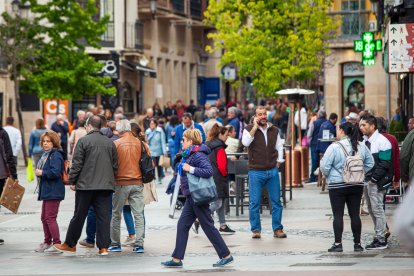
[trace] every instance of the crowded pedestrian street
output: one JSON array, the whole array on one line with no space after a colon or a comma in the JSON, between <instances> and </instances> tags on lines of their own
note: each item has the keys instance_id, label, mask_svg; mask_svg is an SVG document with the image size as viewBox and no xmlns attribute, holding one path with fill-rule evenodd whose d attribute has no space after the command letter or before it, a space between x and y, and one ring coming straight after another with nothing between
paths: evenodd
<instances>
[{"instance_id":1,"label":"crowded pedestrian street","mask_svg":"<svg viewBox=\"0 0 414 276\"><path fill-rule=\"evenodd\" d=\"M25 167L19 167L19 174L26 191L18 213L14 214L2 207L0 213L0 232L6 243L1 246L0 261L3 265L0 271L0 275L156 275L164 273L171 275L195 275L201 273L205 275L330 275L387 275L414 275L414 256L404 250L397 237L392 234L389 240L389 248L381 251L365 251L357 254L353 250L352 235L349 225L349 219L345 217L344 242L344 253L328 253L327 249L333 240L332 223L332 214L327 193L321 193L320 188L313 184L293 190L293 198L287 202L283 217L287 239L274 239L271 227L271 218L268 210L264 209L262 216L262 239L252 239L248 219L248 212L237 217L233 206L227 218L228 223L237 234L223 236L236 261L232 265L222 268L212 268L211 264L215 262L217 257L213 248L202 233L197 235L191 230L184 267L174 270L161 267L159 262L170 256L170 251L174 244L177 220L181 211L176 211L174 219L168 218L170 197L165 192L166 186L172 175L167 173L162 185L157 185L158 202L153 202L145 207L146 227L145 231L146 251L143 255L132 253L132 247L123 247L123 252L111 253L107 256L97 256L97 248L83 248L78 245L76 255L35 253L34 250L43 236L40 218L41 202L37 201L34 191L36 185L25 181ZM74 192L67 187L67 196L60 207L58 220L62 236L66 233L68 224L73 214ZM371 217L362 215L362 243L366 244L372 239L373 229ZM387 221L392 222L392 214L396 206L388 203L387 208ZM128 234L122 222L121 232L122 238ZM390 225L391 233L394 226ZM83 230L82 237L86 236Z\"/></svg>"}]
</instances>

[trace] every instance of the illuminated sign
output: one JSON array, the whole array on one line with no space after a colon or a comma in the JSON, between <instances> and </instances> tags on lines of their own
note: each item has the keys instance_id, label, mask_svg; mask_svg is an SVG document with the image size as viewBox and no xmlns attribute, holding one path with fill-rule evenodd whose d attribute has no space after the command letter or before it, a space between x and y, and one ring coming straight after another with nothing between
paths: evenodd
<instances>
[{"instance_id":1,"label":"illuminated sign","mask_svg":"<svg viewBox=\"0 0 414 276\"><path fill-rule=\"evenodd\" d=\"M355 40L354 43L354 51L357 52L361 52L362 54L362 61L363 65L374 65L375 63L375 56L376 52L378 52L382 50L382 40L379 39L377 40L374 39L374 33L370 32L364 32L362 35L362 40Z\"/></svg>"}]
</instances>

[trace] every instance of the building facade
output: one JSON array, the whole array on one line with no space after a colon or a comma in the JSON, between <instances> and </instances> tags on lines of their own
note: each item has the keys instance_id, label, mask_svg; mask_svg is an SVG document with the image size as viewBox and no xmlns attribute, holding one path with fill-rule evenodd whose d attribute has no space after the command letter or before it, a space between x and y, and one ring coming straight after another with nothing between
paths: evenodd
<instances>
[{"instance_id":1,"label":"building facade","mask_svg":"<svg viewBox=\"0 0 414 276\"><path fill-rule=\"evenodd\" d=\"M383 62L382 51L377 51L374 57L375 61L374 65L363 65L362 60L362 52L354 52L354 40L361 40L363 32L372 32L376 39L382 40L380 29L377 23L377 17L373 8L369 0L335 0L330 10L330 14L341 19L336 38L330 41L329 45L330 49L330 53L326 56L324 64L324 83L325 103L328 113L335 112L341 117L345 116L347 111L350 106L355 106L359 111L368 109L373 111L375 115L390 118L398 107L398 75L388 75L383 67Z\"/></svg>"}]
</instances>

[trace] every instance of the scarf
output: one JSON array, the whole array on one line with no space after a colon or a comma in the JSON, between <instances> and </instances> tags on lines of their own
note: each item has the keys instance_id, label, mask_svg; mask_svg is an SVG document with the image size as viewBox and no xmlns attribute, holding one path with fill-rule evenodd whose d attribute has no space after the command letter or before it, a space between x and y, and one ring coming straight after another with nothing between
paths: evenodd
<instances>
[{"instance_id":1,"label":"scarf","mask_svg":"<svg viewBox=\"0 0 414 276\"><path fill-rule=\"evenodd\" d=\"M186 163L187 159L190 155L193 152L197 152L200 147L200 145L192 145L185 150L181 152L182 159L178 166L178 172L181 177L182 175L183 170L182 168L185 163Z\"/></svg>"},{"instance_id":2,"label":"scarf","mask_svg":"<svg viewBox=\"0 0 414 276\"><path fill-rule=\"evenodd\" d=\"M48 150L50 151L45 151L42 156L38 162L36 167L37 169L41 169L42 170L52 150ZM40 184L41 177L37 177L38 184Z\"/></svg>"}]
</instances>

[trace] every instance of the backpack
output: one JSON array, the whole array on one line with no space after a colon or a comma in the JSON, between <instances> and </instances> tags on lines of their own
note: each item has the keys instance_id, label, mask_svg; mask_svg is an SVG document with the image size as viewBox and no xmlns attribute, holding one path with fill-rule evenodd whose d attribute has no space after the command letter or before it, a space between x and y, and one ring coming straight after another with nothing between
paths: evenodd
<instances>
[{"instance_id":1,"label":"backpack","mask_svg":"<svg viewBox=\"0 0 414 276\"><path fill-rule=\"evenodd\" d=\"M143 142L141 140L141 145L142 149L141 154L141 158L139 162L139 165L141 170L142 176L142 180L144 184L153 181L155 178L155 167L152 159L148 154L145 147Z\"/></svg>"},{"instance_id":2,"label":"backpack","mask_svg":"<svg viewBox=\"0 0 414 276\"><path fill-rule=\"evenodd\" d=\"M343 151L346 157L344 166L343 171L343 178L345 183L348 184L358 184L363 182L365 174L363 161L361 157L358 153L359 152L354 153L353 151L354 155L351 155L347 153L345 147L339 141L335 144L339 144Z\"/></svg>"}]
</instances>

